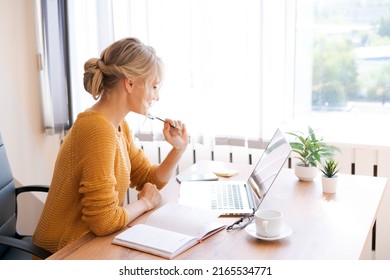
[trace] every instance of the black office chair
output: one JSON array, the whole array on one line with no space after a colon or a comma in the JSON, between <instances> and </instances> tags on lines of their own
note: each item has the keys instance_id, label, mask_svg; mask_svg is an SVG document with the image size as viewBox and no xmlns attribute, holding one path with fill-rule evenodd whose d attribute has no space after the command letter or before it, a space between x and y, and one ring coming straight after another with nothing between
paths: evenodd
<instances>
[{"instance_id":1,"label":"black office chair","mask_svg":"<svg viewBox=\"0 0 390 280\"><path fill-rule=\"evenodd\" d=\"M23 260L32 259L33 254L34 255L39 258L44 259L50 256L50 252L42 248L36 246L32 244L32 237L21 235L16 231L17 209L17 197L20 193L36 191L45 192L49 190L49 186L26 186L15 188L12 172L8 160L3 140L0 132L0 259L17 260Z\"/></svg>"}]
</instances>

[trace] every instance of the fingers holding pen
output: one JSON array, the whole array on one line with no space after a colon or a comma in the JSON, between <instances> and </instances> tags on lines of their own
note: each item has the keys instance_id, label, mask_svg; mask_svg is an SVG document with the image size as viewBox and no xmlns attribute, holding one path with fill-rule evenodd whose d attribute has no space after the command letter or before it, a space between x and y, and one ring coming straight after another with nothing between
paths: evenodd
<instances>
[{"instance_id":1,"label":"fingers holding pen","mask_svg":"<svg viewBox=\"0 0 390 280\"><path fill-rule=\"evenodd\" d=\"M163 132L166 139L173 147L178 148L184 148L187 146L189 139L187 132L187 130L185 124L180 121L178 121L170 119L166 119Z\"/></svg>"},{"instance_id":2,"label":"fingers holding pen","mask_svg":"<svg viewBox=\"0 0 390 280\"><path fill-rule=\"evenodd\" d=\"M181 136L185 130L185 125L179 120L165 119L165 124L167 124L170 126L165 125L164 127L165 129L169 129L169 133L170 132L172 136L177 135Z\"/></svg>"}]
</instances>

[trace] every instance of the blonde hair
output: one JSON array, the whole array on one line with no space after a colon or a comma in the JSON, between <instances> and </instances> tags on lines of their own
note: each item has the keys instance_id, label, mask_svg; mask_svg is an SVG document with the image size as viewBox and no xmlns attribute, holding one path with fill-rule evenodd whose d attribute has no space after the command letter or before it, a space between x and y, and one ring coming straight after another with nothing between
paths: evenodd
<instances>
[{"instance_id":1,"label":"blonde hair","mask_svg":"<svg viewBox=\"0 0 390 280\"><path fill-rule=\"evenodd\" d=\"M84 65L84 89L91 94L95 100L111 89L121 80L125 78L129 78L146 82L148 78L155 76L160 79L162 78L162 62L152 47L144 45L138 38L125 38L115 42L104 50L101 54L100 59L96 58L89 59Z\"/></svg>"}]
</instances>

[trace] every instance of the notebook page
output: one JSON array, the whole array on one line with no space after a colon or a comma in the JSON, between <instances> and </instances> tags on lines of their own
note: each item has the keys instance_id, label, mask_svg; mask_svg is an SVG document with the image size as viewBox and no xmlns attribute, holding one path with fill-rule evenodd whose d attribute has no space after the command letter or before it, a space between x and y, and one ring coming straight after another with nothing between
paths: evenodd
<instances>
[{"instance_id":1,"label":"notebook page","mask_svg":"<svg viewBox=\"0 0 390 280\"><path fill-rule=\"evenodd\" d=\"M210 210L187 206L174 203L167 203L167 204L158 209L153 213L150 216L146 222L146 224L157 227L169 230L196 237L200 239L210 230L209 225L215 222L216 218L220 215Z\"/></svg>"}]
</instances>

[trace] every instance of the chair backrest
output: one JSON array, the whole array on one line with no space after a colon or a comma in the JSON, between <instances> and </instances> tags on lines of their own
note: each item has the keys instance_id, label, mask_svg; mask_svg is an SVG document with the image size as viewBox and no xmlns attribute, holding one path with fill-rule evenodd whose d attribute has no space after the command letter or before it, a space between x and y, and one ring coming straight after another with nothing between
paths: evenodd
<instances>
[{"instance_id":1,"label":"chair backrest","mask_svg":"<svg viewBox=\"0 0 390 280\"><path fill-rule=\"evenodd\" d=\"M7 156L5 148L2 137L0 131L0 235L9 236L14 237L16 233L16 201L15 186L12 173ZM0 245L0 257L6 251L8 247Z\"/></svg>"}]
</instances>

